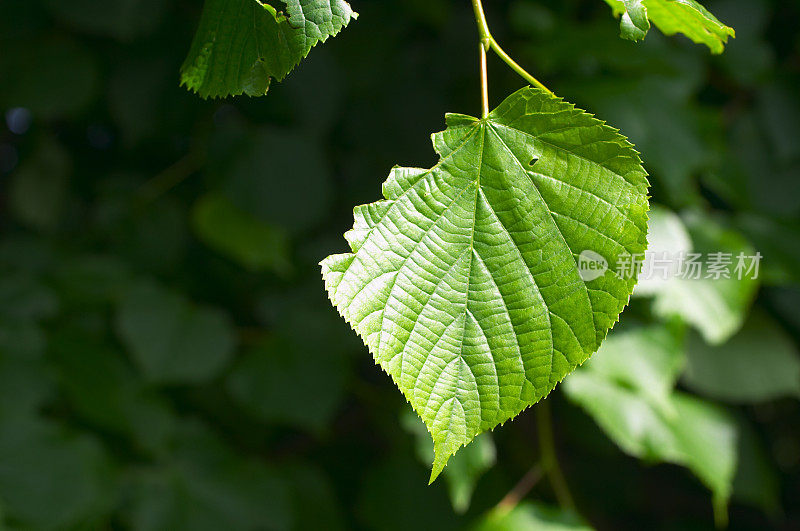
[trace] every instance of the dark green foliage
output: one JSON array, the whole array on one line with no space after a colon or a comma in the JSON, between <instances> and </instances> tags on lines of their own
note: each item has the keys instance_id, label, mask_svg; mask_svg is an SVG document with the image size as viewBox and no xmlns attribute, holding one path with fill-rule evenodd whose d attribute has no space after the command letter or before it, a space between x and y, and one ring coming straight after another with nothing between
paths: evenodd
<instances>
[{"instance_id":1,"label":"dark green foliage","mask_svg":"<svg viewBox=\"0 0 800 531\"><path fill-rule=\"evenodd\" d=\"M665 357L667 381L641 389L648 364L629 374L614 366L587 366L583 380L646 405L678 401L678 408L708 413L737 434L724 453L708 455L691 432L678 430L685 451L666 459L689 467L655 463L664 453L634 445L621 453L614 432L557 390L550 396L558 455L581 517L553 510L555 495L547 480L538 481L512 513L494 509L539 459L533 410L494 430L429 488L430 447L420 447L419 427L403 421L411 409L326 299L316 263L328 254L347 251L340 234L352 225L352 205L374 201L380 182L394 164L435 165L427 133L443 129L443 112L479 113L474 33L469 2L427 1L355 2L360 20L318 48L264 98L205 101L179 86L179 70L200 19L202 2L107 1L103 2L0 2L0 198L0 527L11 529L459 529L483 525L492 530L546 523L574 530L585 523L600 529L710 529L714 521L705 483L726 496L725 487L705 465L721 459L727 481L729 455L735 455L729 515L730 529L791 528L800 518L800 411L795 382L800 334L800 213L797 202L800 161L800 10L790 2L730 0L702 3L738 33L718 56L682 37L665 38L654 25L639 44L619 39L619 25L603 1L526 0L486 2L495 36L557 94L616 126L638 147L650 175L652 200L677 218L695 249L718 244L762 252L761 278L736 296L732 312L687 316L667 307L660 287L638 294L609 338L643 329L686 339ZM492 107L521 86L515 75L491 59Z\"/></svg>"}]
</instances>

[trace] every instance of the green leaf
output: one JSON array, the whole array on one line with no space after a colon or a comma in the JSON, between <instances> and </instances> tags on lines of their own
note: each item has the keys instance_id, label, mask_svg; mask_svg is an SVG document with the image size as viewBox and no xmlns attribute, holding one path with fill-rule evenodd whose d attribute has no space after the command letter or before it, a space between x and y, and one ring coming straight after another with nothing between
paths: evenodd
<instances>
[{"instance_id":1,"label":"green leaf","mask_svg":"<svg viewBox=\"0 0 800 531\"><path fill-rule=\"evenodd\" d=\"M335 35L357 16L345 0L286 0L287 10L285 14L258 0L206 0L197 32L181 69L181 83L204 98L246 94L250 96L260 96L266 93L273 78L280 81L307 55L313 46Z\"/></svg>"},{"instance_id":2,"label":"green leaf","mask_svg":"<svg viewBox=\"0 0 800 531\"><path fill-rule=\"evenodd\" d=\"M800 397L800 356L791 338L777 324L757 313L748 322L741 331L724 344L718 346L710 345L695 335L688 343L687 364L684 380L689 388L713 399L736 403L758 403L786 396Z\"/></svg>"},{"instance_id":3,"label":"green leaf","mask_svg":"<svg viewBox=\"0 0 800 531\"><path fill-rule=\"evenodd\" d=\"M621 36L626 39L636 41L644 39L650 27L650 22L647 16L647 10L642 0L624 0L625 11L621 16L620 22Z\"/></svg>"},{"instance_id":4,"label":"green leaf","mask_svg":"<svg viewBox=\"0 0 800 531\"><path fill-rule=\"evenodd\" d=\"M590 527L575 513L533 502L523 502L509 510L501 507L493 510L488 514L474 527L474 531L592 531Z\"/></svg>"},{"instance_id":5,"label":"green leaf","mask_svg":"<svg viewBox=\"0 0 800 531\"><path fill-rule=\"evenodd\" d=\"M161 383L198 383L210 379L222 369L232 355L235 343L234 331L227 315L213 308L192 305L180 295L149 282L144 281L133 284L118 305L116 326L119 336L147 377Z\"/></svg>"},{"instance_id":6,"label":"green leaf","mask_svg":"<svg viewBox=\"0 0 800 531\"><path fill-rule=\"evenodd\" d=\"M345 235L353 252L330 256L321 262L325 284L332 302L365 342L377 362L388 372L432 433L436 451L432 480L441 472L449 457L476 435L501 424L548 394L562 379L595 351L627 302L636 279L619 277L609 269L590 280L582 280L577 262L584 250L595 262L617 263L618 256L643 252L646 243L647 179L635 149L617 131L562 100L530 86L513 94L483 120L463 115L447 115L448 129L432 138L441 159L431 170L395 167L383 187L385 200L355 208L355 227Z\"/></svg>"},{"instance_id":7,"label":"green leaf","mask_svg":"<svg viewBox=\"0 0 800 531\"><path fill-rule=\"evenodd\" d=\"M735 419L724 409L715 404L701 400L683 393L675 393L673 399L676 415L671 425L683 455L682 460L712 492L715 517L718 523L726 522L726 506L731 495L736 468L738 430Z\"/></svg>"},{"instance_id":8,"label":"green leaf","mask_svg":"<svg viewBox=\"0 0 800 531\"><path fill-rule=\"evenodd\" d=\"M722 53L729 37L735 37L735 31L722 23L699 3L693 0L606 0L617 15L621 15L621 36L631 40L642 40L650 26L643 19L644 15L666 35L683 34L696 43L705 44L715 54Z\"/></svg>"},{"instance_id":9,"label":"green leaf","mask_svg":"<svg viewBox=\"0 0 800 531\"><path fill-rule=\"evenodd\" d=\"M602 375L589 371L578 371L565 381L564 389L568 397L586 410L586 411L623 452L650 461L680 462L681 452L676 437L665 420L656 408L638 393Z\"/></svg>"},{"instance_id":10,"label":"green leaf","mask_svg":"<svg viewBox=\"0 0 800 531\"><path fill-rule=\"evenodd\" d=\"M266 224L236 207L232 202L222 195L212 193L201 198L194 206L193 219L195 233L209 246L231 257L251 271L271 270L280 273L285 273L290 266L288 256L288 238L284 231Z\"/></svg>"},{"instance_id":11,"label":"green leaf","mask_svg":"<svg viewBox=\"0 0 800 531\"><path fill-rule=\"evenodd\" d=\"M583 408L624 452L649 461L662 461L687 466L713 492L715 512L720 523L725 519L724 510L731 493L737 459L737 424L735 419L719 406L670 389L666 395L661 391L655 393L648 388L646 382L631 383L633 375L630 368L623 366L622 358L630 354L630 350L622 350L612 343L610 347L601 349L588 364L565 381L564 388L568 397ZM637 370L650 375L667 374L661 378L674 381L676 362L664 363L664 354L659 352L667 346L663 342L657 346L652 357L643 340L638 346L643 350L637 361ZM672 343L669 358L676 361L682 357L679 343ZM647 334L654 334L657 327L633 332L645 340ZM647 362L652 364L647 370L642 367ZM602 359L609 357L618 359L610 361Z\"/></svg>"}]
</instances>

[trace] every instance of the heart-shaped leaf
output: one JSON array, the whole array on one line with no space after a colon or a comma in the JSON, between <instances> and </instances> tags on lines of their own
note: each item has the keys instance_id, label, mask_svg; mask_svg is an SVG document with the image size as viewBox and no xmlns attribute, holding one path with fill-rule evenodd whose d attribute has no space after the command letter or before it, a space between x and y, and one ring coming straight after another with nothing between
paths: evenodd
<instances>
[{"instance_id":1,"label":"heart-shaped leaf","mask_svg":"<svg viewBox=\"0 0 800 531\"><path fill-rule=\"evenodd\" d=\"M529 87L514 93L484 119L452 114L447 117L448 128L432 138L441 159L432 169L395 168L383 186L385 200L355 208L355 227L345 235L353 252L329 256L321 264L326 287L335 306L366 343L378 363L388 372L432 433L436 452L432 480L441 472L449 457L476 435L501 424L548 394L562 379L595 352L627 302L636 281L636 271L615 272L615 264L646 249L647 175L633 146L613 128L551 94Z\"/></svg>"}]
</instances>

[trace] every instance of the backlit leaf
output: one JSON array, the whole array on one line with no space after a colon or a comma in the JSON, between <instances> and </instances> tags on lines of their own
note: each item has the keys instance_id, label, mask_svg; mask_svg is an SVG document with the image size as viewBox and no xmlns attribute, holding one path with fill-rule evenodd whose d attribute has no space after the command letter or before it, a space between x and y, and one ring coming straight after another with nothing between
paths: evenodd
<instances>
[{"instance_id":1,"label":"backlit leaf","mask_svg":"<svg viewBox=\"0 0 800 531\"><path fill-rule=\"evenodd\" d=\"M432 433L436 452L432 480L441 472L449 457L479 434L513 417L548 394L563 378L595 351L626 304L636 280L610 270L591 270L591 278L583 279L577 263L582 252L596 263L616 264L619 256L643 252L646 243L647 179L635 149L616 130L562 100L537 89L525 88L512 95L484 119L452 114L447 117L448 129L432 137L441 159L431 170L395 167L383 187L385 200L355 208L355 227L345 235L353 252L330 256L321 263L326 286L333 304L363 339L378 363L388 372Z\"/></svg>"}]
</instances>

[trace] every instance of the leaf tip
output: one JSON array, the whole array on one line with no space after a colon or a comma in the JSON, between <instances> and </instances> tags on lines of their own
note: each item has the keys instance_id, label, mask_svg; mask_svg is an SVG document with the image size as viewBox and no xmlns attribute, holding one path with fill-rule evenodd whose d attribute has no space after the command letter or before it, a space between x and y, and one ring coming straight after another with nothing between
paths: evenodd
<instances>
[{"instance_id":1,"label":"leaf tip","mask_svg":"<svg viewBox=\"0 0 800 531\"><path fill-rule=\"evenodd\" d=\"M429 481L429 485L433 483L436 480L443 470L452 454L444 448L442 443L435 443L434 448L435 455L432 469Z\"/></svg>"}]
</instances>

